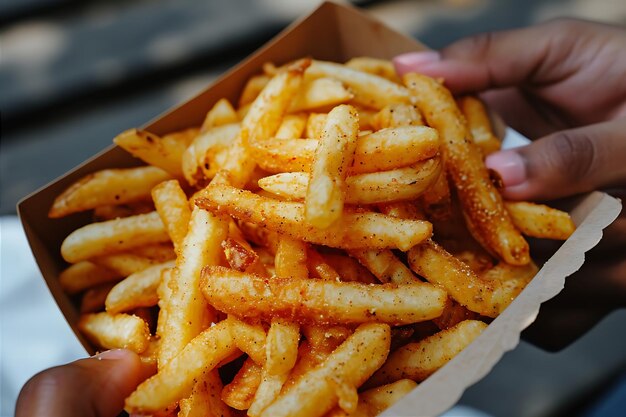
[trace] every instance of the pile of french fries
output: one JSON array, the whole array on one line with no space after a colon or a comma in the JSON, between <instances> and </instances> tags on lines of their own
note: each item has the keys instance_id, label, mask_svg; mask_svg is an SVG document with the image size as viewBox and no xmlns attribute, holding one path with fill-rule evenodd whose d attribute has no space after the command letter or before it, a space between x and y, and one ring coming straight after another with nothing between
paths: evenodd
<instances>
[{"instance_id":1,"label":"pile of french fries","mask_svg":"<svg viewBox=\"0 0 626 417\"><path fill-rule=\"evenodd\" d=\"M246 83L236 108L223 98L209 110L202 126L161 136L133 128L115 137L115 143L148 164L137 168L101 170L78 181L57 198L48 214L55 218L91 209L95 221L70 233L60 251L70 266L59 275L62 287L79 302L82 315L78 328L100 349L127 348L137 352L155 371L126 400L127 412L158 416L373 416L379 414L469 345L512 301L537 272L524 236L565 240L575 228L567 213L529 202L503 202L495 176L484 167L484 156L501 148L482 103L474 97L453 98L440 81L412 73L399 80L389 61L356 57L344 64L303 59L278 67L269 63Z\"/></svg>"}]
</instances>

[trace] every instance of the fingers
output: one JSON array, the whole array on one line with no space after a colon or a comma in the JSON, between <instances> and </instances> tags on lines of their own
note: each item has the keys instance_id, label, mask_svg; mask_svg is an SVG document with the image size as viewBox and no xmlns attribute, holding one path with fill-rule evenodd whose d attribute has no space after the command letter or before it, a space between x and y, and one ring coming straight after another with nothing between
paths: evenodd
<instances>
[{"instance_id":1,"label":"fingers","mask_svg":"<svg viewBox=\"0 0 626 417\"><path fill-rule=\"evenodd\" d=\"M123 409L124 400L146 376L145 371L138 356L133 352L126 350L112 350L93 357L76 361L66 365L49 369L38 374L31 378L22 389L16 405L16 417L45 415L50 417L73 416L116 417Z\"/></svg>"},{"instance_id":2,"label":"fingers","mask_svg":"<svg viewBox=\"0 0 626 417\"><path fill-rule=\"evenodd\" d=\"M486 166L498 172L501 176L505 187L503 194L506 198L516 200L548 200L609 187L622 187L626 185L626 163L624 159L626 154L626 118L597 124L581 128L561 131L542 138L526 146L491 154L486 160Z\"/></svg>"},{"instance_id":3,"label":"fingers","mask_svg":"<svg viewBox=\"0 0 626 417\"><path fill-rule=\"evenodd\" d=\"M545 84L558 80L571 74L573 60L565 60L582 36L580 29L573 33L574 27L585 27L593 24L570 20L563 20L523 29L481 34L460 40L445 48L439 53L433 51L403 54L393 59L396 69L400 75L410 72L419 72L432 77L441 77L445 79L446 86L456 93L474 92L529 83ZM577 32L577 36L570 35Z\"/></svg>"}]
</instances>

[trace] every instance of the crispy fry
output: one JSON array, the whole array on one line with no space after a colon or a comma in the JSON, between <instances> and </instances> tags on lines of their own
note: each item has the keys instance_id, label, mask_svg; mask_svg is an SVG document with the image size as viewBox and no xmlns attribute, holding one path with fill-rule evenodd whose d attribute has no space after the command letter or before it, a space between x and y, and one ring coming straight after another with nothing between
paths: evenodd
<instances>
[{"instance_id":1,"label":"crispy fry","mask_svg":"<svg viewBox=\"0 0 626 417\"><path fill-rule=\"evenodd\" d=\"M325 253L323 256L324 261L339 275L341 281L350 282L355 281L369 284L378 282L375 276L366 268L356 260L349 256L336 253Z\"/></svg>"},{"instance_id":2,"label":"crispy fry","mask_svg":"<svg viewBox=\"0 0 626 417\"><path fill-rule=\"evenodd\" d=\"M385 360L389 352L390 330L388 325L369 323L362 325L339 347L330 355L323 365L308 373L301 378L286 392L278 397L276 401L263 411L262 416L272 417L289 416L293 417L302 416L321 416L338 403L348 409L343 393L347 391L356 394L356 390ZM352 407L356 407L355 401Z\"/></svg>"},{"instance_id":3,"label":"crispy fry","mask_svg":"<svg viewBox=\"0 0 626 417\"><path fill-rule=\"evenodd\" d=\"M217 217L197 207L192 212L187 235L184 240L181 252L176 261L176 267L169 283L171 293L167 301L172 305L165 308L167 312L160 336L162 340L159 356L159 363L166 363L176 356L188 342L202 331L206 326L215 321L215 311L206 303L199 290L198 283L201 268L206 265L218 265L220 261L221 243L226 237L228 232L228 223L224 220Z\"/></svg>"},{"instance_id":4,"label":"crispy fry","mask_svg":"<svg viewBox=\"0 0 626 417\"><path fill-rule=\"evenodd\" d=\"M384 283L407 284L414 283L419 281L413 274L409 268L397 258L391 250L378 250L357 249L349 251L350 255L354 257L372 273L380 282Z\"/></svg>"},{"instance_id":5,"label":"crispy fry","mask_svg":"<svg viewBox=\"0 0 626 417\"><path fill-rule=\"evenodd\" d=\"M337 271L313 248L309 247L307 250L307 265L308 269L313 277L325 280L332 281L342 281L341 277Z\"/></svg>"},{"instance_id":6,"label":"crispy fry","mask_svg":"<svg viewBox=\"0 0 626 417\"><path fill-rule=\"evenodd\" d=\"M266 332L260 324L253 324L242 321L230 315L227 320L233 340L237 347L244 352L258 364L264 364L266 357L266 342L267 336Z\"/></svg>"},{"instance_id":7,"label":"crispy fry","mask_svg":"<svg viewBox=\"0 0 626 417\"><path fill-rule=\"evenodd\" d=\"M440 332L419 342L406 345L392 353L387 361L372 377L367 383L368 388L397 381L401 379L408 378L418 382L422 381L444 365L471 343L474 339L480 335L487 325L481 321L471 320L466 320L449 329Z\"/></svg>"},{"instance_id":8,"label":"crispy fry","mask_svg":"<svg viewBox=\"0 0 626 417\"><path fill-rule=\"evenodd\" d=\"M176 251L178 252L182 249L183 240L187 233L187 229L191 215L191 211L188 200L177 180L169 180L161 183L152 190L152 195L156 210L160 217L174 245Z\"/></svg>"},{"instance_id":9,"label":"crispy fry","mask_svg":"<svg viewBox=\"0 0 626 417\"><path fill-rule=\"evenodd\" d=\"M106 169L88 175L75 182L56 198L48 214L50 218L59 218L70 214L95 208L99 206L130 203L150 200L150 190L160 182L170 179L171 175L158 167L138 167L140 168L116 169Z\"/></svg>"},{"instance_id":10,"label":"crispy fry","mask_svg":"<svg viewBox=\"0 0 626 417\"><path fill-rule=\"evenodd\" d=\"M415 382L409 379L402 379L393 383L385 385L365 391L359 394L359 399L357 407L353 412L348 413L339 407L336 407L324 416L327 417L374 417L393 405L417 386Z\"/></svg>"},{"instance_id":11,"label":"crispy fry","mask_svg":"<svg viewBox=\"0 0 626 417\"><path fill-rule=\"evenodd\" d=\"M369 57L353 57L345 63L345 66L353 69L383 77L393 82L401 84L401 80L398 76L391 61Z\"/></svg>"},{"instance_id":12,"label":"crispy fry","mask_svg":"<svg viewBox=\"0 0 626 417\"><path fill-rule=\"evenodd\" d=\"M237 348L231 336L228 322L223 321L205 330L193 339L174 357L161 368L158 373L145 381L126 399L125 408L130 413L149 414L163 409L190 395L195 382L200 379L203 374L212 370L224 359L233 355L237 352Z\"/></svg>"},{"instance_id":13,"label":"crispy fry","mask_svg":"<svg viewBox=\"0 0 626 417\"><path fill-rule=\"evenodd\" d=\"M238 410L245 410L249 409L259 385L261 381L262 366L259 365L250 358L247 358L242 367L235 376L232 382L226 385L222 391L221 397L224 402L231 407Z\"/></svg>"},{"instance_id":14,"label":"crispy fry","mask_svg":"<svg viewBox=\"0 0 626 417\"><path fill-rule=\"evenodd\" d=\"M164 269L175 267L175 261L170 261L165 263L152 266L140 272L131 275L113 287L107 296L105 304L107 312L113 314L130 310L139 307L150 307L158 304L158 300L157 289L161 281L161 275Z\"/></svg>"},{"instance_id":15,"label":"crispy fry","mask_svg":"<svg viewBox=\"0 0 626 417\"><path fill-rule=\"evenodd\" d=\"M91 261L95 264L117 272L121 276L127 276L144 270L158 263L159 262L146 257L129 253L119 253L91 258Z\"/></svg>"},{"instance_id":16,"label":"crispy fry","mask_svg":"<svg viewBox=\"0 0 626 417\"><path fill-rule=\"evenodd\" d=\"M392 284L371 285L352 282L341 282L301 279L278 279L269 280L221 267L208 267L203 270L202 290L209 303L222 311L250 318L280 317L300 323L335 324L361 323L371 321L384 322L398 325L428 320L441 315L446 299L445 292L434 286L424 283L416 283L399 286ZM239 301L235 304L227 302L228 298L236 296Z\"/></svg>"},{"instance_id":17,"label":"crispy fry","mask_svg":"<svg viewBox=\"0 0 626 417\"><path fill-rule=\"evenodd\" d=\"M417 163L409 167L380 172L362 174L350 176L345 179L345 204L368 204L385 203L399 201L413 200L419 196L436 180L441 169L441 164L439 158L433 158L426 161ZM292 172L272 175L259 180L259 186L265 190L287 200L302 200L305 196L309 182L309 174L302 172Z\"/></svg>"},{"instance_id":18,"label":"crispy fry","mask_svg":"<svg viewBox=\"0 0 626 417\"><path fill-rule=\"evenodd\" d=\"M469 129L474 142L480 149L484 157L500 149L501 144L493 132L491 123L485 107L481 100L473 96L465 96L458 99L459 107L465 117Z\"/></svg>"},{"instance_id":19,"label":"crispy fry","mask_svg":"<svg viewBox=\"0 0 626 417\"><path fill-rule=\"evenodd\" d=\"M190 396L180 401L180 409L178 417L233 417L231 409L221 400L221 394L223 387L220 377L216 369L203 375L193 388Z\"/></svg>"},{"instance_id":20,"label":"crispy fry","mask_svg":"<svg viewBox=\"0 0 626 417\"><path fill-rule=\"evenodd\" d=\"M431 236L432 226L429 222L397 219L371 212L356 212L344 210L342 217L330 228L321 230L306 224L304 220L304 207L302 203L288 202L279 202L258 196L250 192L219 184L208 187L203 197L196 200L197 204L204 208L224 214L228 214L240 220L264 225L274 231L309 242L347 249L370 247L378 249L383 248L397 248L401 250L407 250Z\"/></svg>"},{"instance_id":21,"label":"crispy fry","mask_svg":"<svg viewBox=\"0 0 626 417\"><path fill-rule=\"evenodd\" d=\"M206 116L199 133L202 134L215 127L239 122L238 121L238 117L236 111L228 100L223 98L216 102Z\"/></svg>"},{"instance_id":22,"label":"crispy fry","mask_svg":"<svg viewBox=\"0 0 626 417\"><path fill-rule=\"evenodd\" d=\"M114 205L104 205L93 208L93 222L99 222L113 220L118 218L127 217L139 214L146 214L155 210L154 206L151 200L149 201L142 201L134 203Z\"/></svg>"},{"instance_id":23,"label":"crispy fry","mask_svg":"<svg viewBox=\"0 0 626 417\"><path fill-rule=\"evenodd\" d=\"M405 126L386 129L358 137L355 151L353 164L348 171L350 175L388 170L407 166L435 156L439 150L439 136L435 130L424 126ZM302 171L309 172L318 141L313 139L285 139L279 141L275 140L261 141L251 145L254 157L263 169L273 173L282 172Z\"/></svg>"},{"instance_id":24,"label":"crispy fry","mask_svg":"<svg viewBox=\"0 0 626 417\"><path fill-rule=\"evenodd\" d=\"M249 78L241 94L239 102L239 107L242 107L253 102L257 98L260 93L267 85L270 81L271 77L267 75L256 75Z\"/></svg>"},{"instance_id":25,"label":"crispy fry","mask_svg":"<svg viewBox=\"0 0 626 417\"><path fill-rule=\"evenodd\" d=\"M176 135L168 135L161 137L143 130L134 129L130 129L118 135L114 140L116 144L138 158L153 166L163 169L175 177L179 178L183 177L181 166L181 161L182 155L186 148L190 138L197 134L198 129L193 128L189 130Z\"/></svg>"},{"instance_id":26,"label":"crispy fry","mask_svg":"<svg viewBox=\"0 0 626 417\"><path fill-rule=\"evenodd\" d=\"M99 313L95 314L88 314L82 315L77 327L94 343L104 349L112 349L123 348L132 350L137 353L141 353L147 348L150 337L149 329L146 323L138 317L124 314L111 315L108 313Z\"/></svg>"},{"instance_id":27,"label":"crispy fry","mask_svg":"<svg viewBox=\"0 0 626 417\"><path fill-rule=\"evenodd\" d=\"M562 240L566 240L575 231L575 225L568 213L540 204L525 202L511 202L507 201L504 204L516 227L525 235L540 238Z\"/></svg>"},{"instance_id":28,"label":"crispy fry","mask_svg":"<svg viewBox=\"0 0 626 417\"><path fill-rule=\"evenodd\" d=\"M443 150L447 171L452 179L460 199L471 232L486 249L496 254L508 263L515 265L525 265L530 261L528 244L513 224L503 205L502 198L491 182L479 151L468 138L470 134L450 92L434 79L418 74L412 73L404 76L404 81L425 116L428 123L439 131L442 138Z\"/></svg>"},{"instance_id":29,"label":"crispy fry","mask_svg":"<svg viewBox=\"0 0 626 417\"><path fill-rule=\"evenodd\" d=\"M60 273L59 278L60 283L65 292L69 294L75 294L91 287L110 282L117 281L124 276L115 271L95 264L89 261L81 261L71 265Z\"/></svg>"},{"instance_id":30,"label":"crispy fry","mask_svg":"<svg viewBox=\"0 0 626 417\"><path fill-rule=\"evenodd\" d=\"M72 232L63 242L61 248L61 254L66 261L73 263L99 256L119 252L147 244L169 241L169 237L166 232L162 222L156 212L133 216L99 223L89 224Z\"/></svg>"},{"instance_id":31,"label":"crispy fry","mask_svg":"<svg viewBox=\"0 0 626 417\"><path fill-rule=\"evenodd\" d=\"M249 180L256 165L254 160L250 156L249 145L273 136L279 127L283 116L301 84L303 71L309 66L310 60L305 59L292 64L287 70L276 75L265 87L252 104L242 123L241 129L229 150L227 158L222 168L230 171L234 184L238 186L244 186Z\"/></svg>"},{"instance_id":32,"label":"crispy fry","mask_svg":"<svg viewBox=\"0 0 626 417\"><path fill-rule=\"evenodd\" d=\"M371 122L372 128L375 130L380 130L386 128L392 128L402 126L422 126L424 123L421 115L415 106L407 104L392 104L385 107L373 116Z\"/></svg>"},{"instance_id":33,"label":"crispy fry","mask_svg":"<svg viewBox=\"0 0 626 417\"><path fill-rule=\"evenodd\" d=\"M335 106L350 101L354 96L341 82L335 79L322 77L324 78L309 79L303 84L302 88L291 104L289 111L294 112L322 108L330 106Z\"/></svg>"},{"instance_id":34,"label":"crispy fry","mask_svg":"<svg viewBox=\"0 0 626 417\"><path fill-rule=\"evenodd\" d=\"M228 238L222 242L222 246L227 261L231 268L244 272L254 273L261 276L269 276L268 272L257 254L245 240L240 239Z\"/></svg>"},{"instance_id":35,"label":"crispy fry","mask_svg":"<svg viewBox=\"0 0 626 417\"><path fill-rule=\"evenodd\" d=\"M507 285L505 281L483 279L474 273L470 267L449 253L433 241L428 241L411 249L408 253L409 266L418 274L432 283L443 287L453 299L470 310L488 317L495 317L504 310L523 288L522 284L512 277L514 285ZM523 267L519 267L520 270L534 270L534 265L530 263ZM524 285L532 278L524 274Z\"/></svg>"},{"instance_id":36,"label":"crispy fry","mask_svg":"<svg viewBox=\"0 0 626 417\"><path fill-rule=\"evenodd\" d=\"M276 133L275 137L278 139L284 139L301 138L306 126L307 120L307 115L303 113L298 113L296 114L291 114L284 117L282 122Z\"/></svg>"},{"instance_id":37,"label":"crispy fry","mask_svg":"<svg viewBox=\"0 0 626 417\"><path fill-rule=\"evenodd\" d=\"M439 329L444 330L454 326L463 321L468 320L478 320L480 315L469 310L452 299L450 298L446 301L446 306L441 315L433 320L433 322Z\"/></svg>"},{"instance_id":38,"label":"crispy fry","mask_svg":"<svg viewBox=\"0 0 626 417\"><path fill-rule=\"evenodd\" d=\"M306 193L304 211L306 221L317 228L326 229L338 220L342 215L344 200L345 179L349 168L353 162L358 130L358 116L355 109L348 105L341 105L336 107L328 114L322 135L316 149Z\"/></svg>"},{"instance_id":39,"label":"crispy fry","mask_svg":"<svg viewBox=\"0 0 626 417\"><path fill-rule=\"evenodd\" d=\"M315 78L326 77L336 78L349 87L354 94L354 102L370 108L381 109L389 104L396 103L410 103L411 99L409 93L405 87L390 81L382 77L357 70L334 63L315 60L306 71L306 76Z\"/></svg>"}]
</instances>

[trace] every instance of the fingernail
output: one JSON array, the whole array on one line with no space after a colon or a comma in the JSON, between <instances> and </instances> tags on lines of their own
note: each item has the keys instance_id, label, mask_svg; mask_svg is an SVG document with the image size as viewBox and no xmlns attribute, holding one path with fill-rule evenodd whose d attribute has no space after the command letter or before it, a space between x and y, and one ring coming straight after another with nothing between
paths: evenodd
<instances>
[{"instance_id":1,"label":"fingernail","mask_svg":"<svg viewBox=\"0 0 626 417\"><path fill-rule=\"evenodd\" d=\"M129 352L127 350L123 349L112 349L114 350L109 350L95 355L94 358L100 360L117 360L128 356Z\"/></svg>"},{"instance_id":2,"label":"fingernail","mask_svg":"<svg viewBox=\"0 0 626 417\"><path fill-rule=\"evenodd\" d=\"M414 52L403 54L397 56L392 60L398 69L407 70L412 70L414 71L425 65L440 61L441 57L440 53L436 51L425 51L421 52Z\"/></svg>"},{"instance_id":3,"label":"fingernail","mask_svg":"<svg viewBox=\"0 0 626 417\"><path fill-rule=\"evenodd\" d=\"M526 181L526 167L523 158L516 152L512 150L506 150L489 155L486 159L485 164L489 169L497 171L500 175L503 181L505 187L510 187L522 184Z\"/></svg>"}]
</instances>

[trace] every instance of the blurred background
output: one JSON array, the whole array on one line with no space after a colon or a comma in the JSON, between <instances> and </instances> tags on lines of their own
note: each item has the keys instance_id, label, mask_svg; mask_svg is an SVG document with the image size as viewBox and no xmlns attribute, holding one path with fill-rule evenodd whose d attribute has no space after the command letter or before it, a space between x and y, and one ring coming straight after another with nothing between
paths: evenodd
<instances>
[{"instance_id":1,"label":"blurred background","mask_svg":"<svg viewBox=\"0 0 626 417\"><path fill-rule=\"evenodd\" d=\"M15 217L15 204L22 198L109 145L113 137L122 130L141 125L172 106L186 100L285 27L292 20L314 8L318 1L308 0L187 0L3 0L0 4L0 99L1 121L0 162L1 265L0 288L0 416L13 416L15 398L23 382L41 369L85 355L58 312L41 279ZM524 341L506 356L484 380L467 390L460 404L494 416L610 416L596 405L606 394L625 402L626 392L615 391L626 368L626 311L612 313L584 337L560 352L548 353ZM626 0L406 0L372 1L352 1L394 28L415 37L435 49L458 38L478 32L525 26L559 16L574 16L626 26ZM451 415L470 415L470 408L456 408Z\"/></svg>"}]
</instances>

